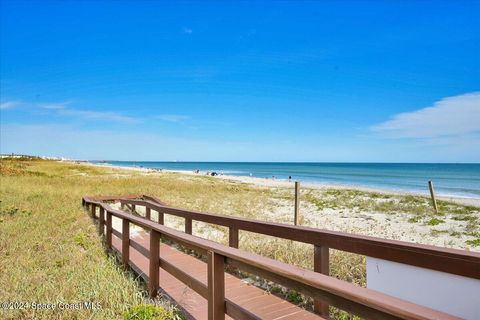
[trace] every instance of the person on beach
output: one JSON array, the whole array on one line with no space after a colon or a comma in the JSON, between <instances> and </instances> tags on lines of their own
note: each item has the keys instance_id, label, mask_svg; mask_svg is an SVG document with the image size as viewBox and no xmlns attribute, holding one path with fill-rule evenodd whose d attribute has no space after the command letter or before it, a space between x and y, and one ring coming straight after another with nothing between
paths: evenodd
<instances>
[{"instance_id":1,"label":"person on beach","mask_svg":"<svg viewBox=\"0 0 480 320\"><path fill-rule=\"evenodd\" d=\"M292 176L291 178L291 174L288 178L289 182L291 182Z\"/></svg>"}]
</instances>

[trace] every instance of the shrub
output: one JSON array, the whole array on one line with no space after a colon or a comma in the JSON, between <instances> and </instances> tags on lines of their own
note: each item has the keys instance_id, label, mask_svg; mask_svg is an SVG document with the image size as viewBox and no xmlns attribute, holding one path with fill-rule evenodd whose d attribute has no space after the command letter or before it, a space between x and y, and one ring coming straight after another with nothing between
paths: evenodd
<instances>
[{"instance_id":1,"label":"shrub","mask_svg":"<svg viewBox=\"0 0 480 320\"><path fill-rule=\"evenodd\" d=\"M479 239L469 240L466 241L466 244L471 246L474 247L480 246L480 237Z\"/></svg>"},{"instance_id":2,"label":"shrub","mask_svg":"<svg viewBox=\"0 0 480 320\"><path fill-rule=\"evenodd\" d=\"M419 216L415 216L409 219L408 220L409 223L416 223L420 221L421 219L421 217Z\"/></svg>"},{"instance_id":3,"label":"shrub","mask_svg":"<svg viewBox=\"0 0 480 320\"><path fill-rule=\"evenodd\" d=\"M131 307L124 315L124 319L127 320L178 320L185 319L178 311L178 310L172 307L168 308L147 304L141 304Z\"/></svg>"},{"instance_id":4,"label":"shrub","mask_svg":"<svg viewBox=\"0 0 480 320\"><path fill-rule=\"evenodd\" d=\"M445 222L445 221L440 219L434 218L433 218L427 222L428 225L433 226L440 224Z\"/></svg>"}]
</instances>

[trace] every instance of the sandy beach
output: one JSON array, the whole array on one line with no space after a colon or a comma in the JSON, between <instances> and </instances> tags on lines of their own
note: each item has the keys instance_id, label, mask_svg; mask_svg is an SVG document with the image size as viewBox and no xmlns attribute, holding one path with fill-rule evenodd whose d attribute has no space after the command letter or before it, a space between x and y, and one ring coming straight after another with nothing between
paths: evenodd
<instances>
[{"instance_id":1,"label":"sandy beach","mask_svg":"<svg viewBox=\"0 0 480 320\"><path fill-rule=\"evenodd\" d=\"M334 188L337 189L349 190L353 189L361 191L390 195L408 195L426 197L428 192L426 189L425 193L383 189L361 186L305 182L301 182L302 187L310 189L317 189L321 190ZM294 185L294 180L290 181L283 179L264 178L244 176L237 176L225 174L221 174L213 177L215 178L249 184L255 186L274 188L292 188ZM130 170L147 174L158 174L163 172L178 173L191 176L208 176L208 172L204 171L195 172L184 170L172 170L164 169L160 170L141 167L120 166L108 164L101 164L86 162L84 164L101 167L106 167L115 169ZM480 198L453 196L440 196L436 199L447 201L451 201L459 204L478 207L480 208Z\"/></svg>"},{"instance_id":2,"label":"sandy beach","mask_svg":"<svg viewBox=\"0 0 480 320\"><path fill-rule=\"evenodd\" d=\"M473 241L479 238L478 227L472 224L480 217L480 199L445 197L439 197L439 201L446 201L440 217L430 213L431 199L420 194L368 188L315 184L302 184L301 193L301 217L302 225L325 229L366 235L383 238L448 247L480 251L480 247L473 245ZM261 192L268 190L272 195L267 202L262 204L255 219L291 223L294 209L293 196L294 183L284 180L237 176L220 175L212 177L203 172L196 173L189 171L159 170L136 167L125 167L90 163L86 165L111 169L113 174L121 176L125 171L148 176L169 175L176 179L195 181L202 178L232 185L245 185ZM200 236L212 239L227 236L216 230L203 227ZM214 213L236 215L240 214L229 208L228 201L220 206L222 210ZM183 221L171 219L167 223L172 227L180 229Z\"/></svg>"}]
</instances>

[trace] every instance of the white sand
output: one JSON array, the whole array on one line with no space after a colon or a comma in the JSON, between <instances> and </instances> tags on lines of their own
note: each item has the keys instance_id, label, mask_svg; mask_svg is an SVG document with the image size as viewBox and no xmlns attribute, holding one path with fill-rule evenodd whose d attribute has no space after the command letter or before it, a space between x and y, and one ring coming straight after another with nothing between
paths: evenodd
<instances>
[{"instance_id":1,"label":"white sand","mask_svg":"<svg viewBox=\"0 0 480 320\"><path fill-rule=\"evenodd\" d=\"M435 226L428 225L426 221L432 217L428 217L417 223L407 221L415 215L403 212L392 214L344 208L332 208L318 209L314 204L302 200L300 210L304 225L324 229L372 236L389 239L476 251L480 251L480 247L472 247L466 244L466 240L475 240L474 236L466 235L462 232L468 222L454 220L450 214L440 217L445 222ZM274 198L264 205L258 215L257 219L286 223L291 223L293 218L294 202L280 198ZM231 176L215 176L219 179L239 183L245 183L254 187L267 188L273 191L284 192L293 189L294 183L289 181L249 177ZM302 184L302 191L312 190L319 193L327 188L342 189L353 189L389 195L402 195L414 193L398 192L385 190L331 185L309 184ZM106 165L89 164L96 166L136 171L146 175L160 175L166 172L174 172L184 174L183 178L205 175L205 173L196 174L189 171L162 171L143 168L121 167ZM204 227L197 224L194 234L211 239L224 238L228 235L219 229ZM450 200L461 204L472 205L480 208L480 199L452 198L441 197L441 199ZM176 219L167 215L166 225L181 230L183 226L183 219ZM121 230L120 222L113 221L115 229ZM132 228L132 236L134 237L141 228ZM378 199L368 198L369 201L383 201ZM138 210L144 210L140 206ZM480 215L480 210L476 213Z\"/></svg>"},{"instance_id":2,"label":"white sand","mask_svg":"<svg viewBox=\"0 0 480 320\"><path fill-rule=\"evenodd\" d=\"M272 179L244 176L218 175L213 178L249 184L254 186L274 188L294 188L294 181L290 181L282 179ZM350 189L368 192L373 192L381 194L394 195L402 195L429 196L426 194L415 192L400 191L377 188L333 184L311 183L305 183L301 183L302 188L317 189ZM163 169L161 170L138 167L117 166L108 164L96 164L87 162L81 164L107 168L127 170L135 171L141 173L147 174L178 173L193 176L206 176L208 172L202 171L196 173L192 171L182 170L169 170ZM474 206L480 208L480 198L474 198L447 196L437 196L437 199L442 200L451 201L460 204Z\"/></svg>"}]
</instances>

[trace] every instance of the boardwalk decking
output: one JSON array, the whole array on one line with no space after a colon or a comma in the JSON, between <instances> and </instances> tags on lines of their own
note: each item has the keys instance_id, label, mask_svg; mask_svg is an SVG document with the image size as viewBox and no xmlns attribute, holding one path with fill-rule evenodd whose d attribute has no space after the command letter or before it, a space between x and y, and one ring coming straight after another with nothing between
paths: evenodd
<instances>
[{"instance_id":1,"label":"boardwalk decking","mask_svg":"<svg viewBox=\"0 0 480 320\"><path fill-rule=\"evenodd\" d=\"M480 254L470 252L341 233L332 231L197 212L166 206L155 197L144 196L106 196L82 198L82 203L93 219L98 221L98 233L105 235L106 247L119 252L124 265L130 265L148 284L149 295L154 298L160 290L175 300L189 318L221 320L226 319L324 319L319 316L256 287L252 286L225 272L225 267L232 267L275 282L313 299L315 308L322 317L328 317L328 305L333 306L366 319L461 319L449 314L372 290L366 289L329 276L329 252L330 248L458 275L479 279ZM239 230L253 232L265 235L312 244L314 265L313 271L300 268L238 249ZM192 235L193 220L228 227L229 245L224 245ZM174 215L185 219L184 232L164 226L164 215ZM177 244L208 257L206 263L176 249ZM119 201L122 208L128 206L130 212L116 209L101 201ZM138 216L137 206L145 208L145 215ZM158 212L157 221L152 221L151 210ZM169 242L160 244L160 236Z\"/></svg>"},{"instance_id":2,"label":"boardwalk decking","mask_svg":"<svg viewBox=\"0 0 480 320\"><path fill-rule=\"evenodd\" d=\"M262 319L324 319L318 316L261 289L245 283L235 276L225 273L225 296ZM160 267L159 275L161 289L182 308L191 319L208 319L208 307L207 300L176 278ZM177 250L166 244L162 243L160 247L160 254L161 258L178 267L205 285L207 285L207 264L198 259ZM130 266L141 276L147 280L149 275L149 260L130 245ZM131 237L148 251L149 245L149 233L141 231ZM114 235L112 239L112 248L121 254L122 248L121 239ZM227 315L225 319L231 319Z\"/></svg>"}]
</instances>

